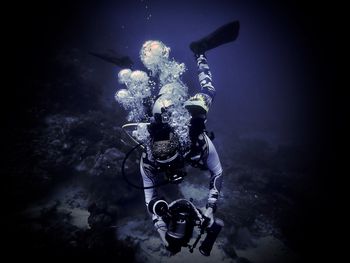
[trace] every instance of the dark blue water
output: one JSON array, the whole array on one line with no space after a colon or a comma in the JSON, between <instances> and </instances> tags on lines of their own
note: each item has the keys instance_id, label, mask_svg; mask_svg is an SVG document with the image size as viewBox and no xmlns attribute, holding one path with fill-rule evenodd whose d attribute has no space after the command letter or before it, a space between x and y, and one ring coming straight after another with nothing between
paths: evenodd
<instances>
[{"instance_id":1,"label":"dark blue water","mask_svg":"<svg viewBox=\"0 0 350 263\"><path fill-rule=\"evenodd\" d=\"M185 63L188 69L182 78L193 95L199 89L195 61L189 47L189 43L202 37L231 20L240 20L240 33L236 41L208 52L207 56L217 94L208 116L208 130L214 131L216 136L214 142L222 159L226 180L224 199L233 201L225 203L224 209L235 212L236 218L226 218L227 228L226 236L235 248L250 244L237 234L252 231L260 214L272 221L279 234L275 236L297 255L312 257L319 247L326 247L322 240L318 220L324 216L323 204L329 204L328 179L332 150L333 108L335 68L329 48L335 45L333 26L325 17L330 7L317 3L320 11L303 3L270 1L262 3L258 1L188 1L130 0L126 1L114 1L35 4L21 7L17 14L20 26L14 28L16 48L15 67L19 83L9 93L17 99L5 123L10 129L6 134L9 144L4 145L13 156L8 172L14 212L29 207L48 193L64 179L70 178L73 168L88 157L115 145L114 129L124 123L126 114L114 100L114 93L122 87L117 80L119 68L89 55L89 51L104 51L111 49L120 54L129 56L135 62L134 69L145 70L139 58L139 50L146 40L160 40L171 48L170 57ZM60 117L57 125L47 125L46 119L55 114L62 116L78 116L82 124L72 130L66 126L60 136L59 128L66 119ZM142 194L129 191L135 196L128 198L134 214L142 206ZM76 146L61 152L52 143L51 136ZM54 238L40 235L36 240L40 245L49 239L48 246L55 243ZM111 184L104 182L96 193L108 192ZM82 138L89 143L87 147L78 146ZM31 235L37 236L33 226L28 223ZM232 234L233 227L243 231ZM244 205L237 205L236 200L241 200ZM127 204L117 204L126 210ZM30 222L22 217L21 222ZM122 182L112 181L118 186Z\"/></svg>"}]
</instances>

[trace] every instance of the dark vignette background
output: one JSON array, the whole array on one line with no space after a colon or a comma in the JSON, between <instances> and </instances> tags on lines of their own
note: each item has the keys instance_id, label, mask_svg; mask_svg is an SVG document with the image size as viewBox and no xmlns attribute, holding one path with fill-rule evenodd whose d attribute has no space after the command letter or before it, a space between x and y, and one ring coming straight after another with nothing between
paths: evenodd
<instances>
[{"instance_id":1,"label":"dark vignette background","mask_svg":"<svg viewBox=\"0 0 350 263\"><path fill-rule=\"evenodd\" d=\"M38 144L33 142L45 128L43 120L47 116L60 113L94 114L103 108L106 119L115 117L117 127L124 122L124 114L116 111L110 93L111 86L116 85L112 72L117 72L116 68L87 56L88 51L112 48L122 53L127 51L135 62L142 39L137 38L136 31L131 32L135 40L121 31L114 34L113 28L104 28L110 23L111 11L120 9L126 11L114 22L120 25L137 23L146 16L142 13L129 15L128 11L139 8L139 1L119 2L52 1L48 3L19 3L9 9L12 19L8 22L9 42L10 67L13 71L11 84L2 86L3 98L2 152L4 164L2 168L4 201L2 215L6 241L15 255L39 256L54 251L61 256L76 254L69 249L57 250L49 245L42 251L33 253L31 231L21 228L25 219L20 212L50 192L50 186L61 183L65 179L49 178L50 182L38 188L35 168L40 156L35 154ZM294 198L296 206L285 215L294 218L285 228L286 239L306 263L316 259L333 257L333 235L336 230L333 225L336 189L335 145L340 107L336 103L336 95L340 92L336 83L338 30L336 18L339 10L336 4L306 3L299 1L269 1L265 3L238 1L194 1L190 3L178 1L148 1L155 13L151 19L156 19L158 12L169 13L171 30L163 30L153 38L161 39L166 32L174 34L164 36L164 41L174 49L173 57L189 66L189 71L194 72L187 46L193 35L186 30L199 21L191 21L191 13L205 21L203 28L215 24L208 30L198 29L197 37L228 20L210 18L211 6L217 11L221 5L226 16L228 6L234 10L235 5L245 14L240 14L243 20L250 14L265 19L262 23L267 32L255 30L254 34L270 37L277 33L279 38L293 41L290 47L286 47L289 57L296 56L293 67L304 66L289 76L292 82L294 76L302 75L302 85L296 90L277 93L275 99L273 87L266 96L257 90L255 95L242 93L232 104L233 109L221 108L217 104L214 109L217 115L211 117L209 127L228 141L234 133L225 133L228 128L221 122L230 123L229 113L232 109L235 123L231 128L238 134L251 133L263 127L262 123L286 136L287 140L295 133L301 146L300 159L291 160L306 166L307 176L300 183L300 191ZM234 59L221 61L227 48L219 55L212 56L214 75L221 70L233 75L238 86L240 79L234 74L244 74ZM258 60L268 59L269 55L284 57L285 48L277 51L273 45L271 53L261 55ZM136 26L144 40L154 37L146 34L148 27L145 20L145 26ZM282 105L288 97L299 105L289 111ZM70 63L85 63L95 72L90 72L88 68L75 71ZM261 74L271 75L269 68L255 73L258 80L267 80ZM99 76L76 81L76 74L95 74ZM275 107L264 107L258 98L269 100ZM239 57L238 61L244 61L245 53L232 52ZM181 18L181 9L185 5L190 11ZM74 134L78 137L90 127L86 126ZM69 174L69 171L53 169L53 173ZM186 76L188 84L195 83L196 79ZM244 100L247 95L256 96L256 100ZM254 107L262 111L261 116L255 114ZM80 85L83 81L84 89L80 90L74 84ZM284 76L286 68L276 73ZM23 169L31 172L23 176ZM225 83L225 79L216 81L220 84ZM80 247L83 254L90 252ZM255 78L252 72L246 78ZM256 25L252 18L250 27ZM255 63L248 63L245 70ZM244 23L242 23L242 34L244 34ZM159 24L148 28L161 27ZM102 256L109 257L108 251ZM142 67L137 61L137 69ZM289 120L280 121L287 116ZM249 119L250 123L243 121Z\"/></svg>"}]
</instances>

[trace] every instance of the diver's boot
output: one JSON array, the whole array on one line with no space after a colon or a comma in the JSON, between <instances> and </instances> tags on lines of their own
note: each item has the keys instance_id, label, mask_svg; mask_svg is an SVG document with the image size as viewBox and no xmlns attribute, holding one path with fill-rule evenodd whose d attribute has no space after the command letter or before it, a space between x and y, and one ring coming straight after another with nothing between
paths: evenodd
<instances>
[{"instance_id":1,"label":"diver's boot","mask_svg":"<svg viewBox=\"0 0 350 263\"><path fill-rule=\"evenodd\" d=\"M190 48L194 54L203 54L207 51L211 49L215 48L219 46L233 41L238 37L239 29L239 21L234 21L220 27L210 34L197 41L195 41L190 44Z\"/></svg>"}]
</instances>

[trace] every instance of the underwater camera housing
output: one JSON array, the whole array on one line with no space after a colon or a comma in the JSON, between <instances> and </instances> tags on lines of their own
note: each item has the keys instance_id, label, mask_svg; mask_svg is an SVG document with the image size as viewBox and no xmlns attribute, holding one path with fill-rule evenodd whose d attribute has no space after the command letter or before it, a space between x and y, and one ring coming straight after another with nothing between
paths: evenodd
<instances>
[{"instance_id":1,"label":"underwater camera housing","mask_svg":"<svg viewBox=\"0 0 350 263\"><path fill-rule=\"evenodd\" d=\"M210 256L210 253L215 242L221 230L224 225L223 221L220 219L216 218L214 221L214 222L211 227L207 228L206 231L207 234L204 240L199 248L199 251L205 256Z\"/></svg>"},{"instance_id":2,"label":"underwater camera housing","mask_svg":"<svg viewBox=\"0 0 350 263\"><path fill-rule=\"evenodd\" d=\"M202 235L202 234L206 233L206 237L200 245L199 250L204 256L209 256L213 246L223 226L223 221L219 219L215 219L213 224L208 228L209 219L204 216L200 210L193 205L193 203L184 199L180 199L176 200L169 205L163 198L156 198L151 200L148 206L148 210L152 213L162 218L165 223L166 223L168 230L165 237L169 244L167 248L173 255L181 251L181 247L188 247L191 253L196 246ZM191 246L189 243L192 237L195 226L199 227L200 233L195 242Z\"/></svg>"},{"instance_id":3,"label":"underwater camera housing","mask_svg":"<svg viewBox=\"0 0 350 263\"><path fill-rule=\"evenodd\" d=\"M190 240L192 236L195 223L192 213L193 212L189 210L184 206L180 206L175 209L171 209L170 217L168 223L168 230L165 237L169 244L167 248L173 255L181 251L181 247L187 247Z\"/></svg>"},{"instance_id":4,"label":"underwater camera housing","mask_svg":"<svg viewBox=\"0 0 350 263\"><path fill-rule=\"evenodd\" d=\"M149 212L158 216L161 217L165 216L168 213L169 209L168 204L164 199L160 198L154 198L149 202L148 207Z\"/></svg>"}]
</instances>

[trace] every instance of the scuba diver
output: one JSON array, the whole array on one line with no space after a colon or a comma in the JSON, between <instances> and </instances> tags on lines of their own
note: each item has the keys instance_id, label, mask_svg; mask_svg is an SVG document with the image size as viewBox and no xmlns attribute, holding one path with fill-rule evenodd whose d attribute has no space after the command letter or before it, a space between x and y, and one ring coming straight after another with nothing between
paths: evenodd
<instances>
[{"instance_id":1,"label":"scuba diver","mask_svg":"<svg viewBox=\"0 0 350 263\"><path fill-rule=\"evenodd\" d=\"M161 171L166 172L168 179L172 182L178 182L182 181L185 174L184 169L185 165L190 165L201 168L208 169L211 175L210 179L208 199L203 216L209 219L208 229L214 225L214 216L217 206L217 202L221 188L223 171L218 154L212 141L205 128L206 116L217 92L212 83L212 76L207 61L205 52L222 44L236 40L239 25L238 22L233 22L217 30L208 36L198 41L191 43L190 47L194 54L198 68L198 74L199 82L201 87L200 92L191 97L182 104L187 109L191 116L189 127L189 135L191 143L189 148L182 151L175 135L167 124L168 116L167 109L172 106L173 102L167 98L163 98L161 91L153 106L152 112L155 122L151 123L149 130L152 138L152 158L145 152L143 153L140 164L140 169L143 181L145 197L146 206L148 206L152 200L158 200L158 194L156 188L152 188L157 182L157 174ZM154 225L160 236L165 246L169 246L167 235L168 228L166 223L161 217L154 213L152 213L152 217ZM151 42L148 52L153 53L152 44Z\"/></svg>"},{"instance_id":2,"label":"scuba diver","mask_svg":"<svg viewBox=\"0 0 350 263\"><path fill-rule=\"evenodd\" d=\"M184 65L168 59L170 48L164 45L161 41L151 40L144 43L140 52L141 61L151 73L151 77L158 76L160 89L158 95L152 98L150 95L152 90L152 81L145 72L126 69L119 72L119 80L126 85L127 89L118 90L115 99L130 111L128 119L137 122L137 131L133 131L133 137L145 147L140 160L140 171L143 182L144 193L146 206L152 218L155 227L165 247L174 254L179 252L181 246L186 246L192 234L194 225L200 225L201 233L206 232L209 239L198 248L203 255L209 256L213 244L224 223L220 220L214 219L223 178L223 171L218 154L212 141L213 137L206 130L205 124L207 119L207 114L216 94L212 81L212 77L207 60L206 52L223 44L231 42L237 38L239 29L239 21L234 21L219 28L207 36L190 44L190 48L194 55L198 69L198 77L200 85L200 91L190 98L187 93L187 88L180 79L181 74L185 71ZM185 167L190 166L210 171L210 179L207 203L203 211L196 208L190 201L180 200L169 205L158 194L157 187L163 185L161 174L165 175L166 183L180 184L186 175ZM123 128L129 127L135 124L126 124ZM122 170L124 177L124 160ZM198 238L192 248L197 244ZM146 118L147 122L142 123Z\"/></svg>"}]
</instances>

